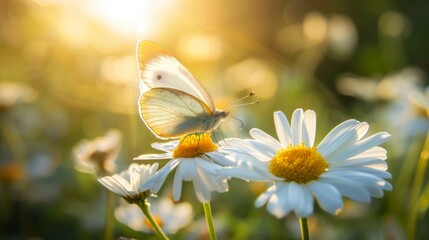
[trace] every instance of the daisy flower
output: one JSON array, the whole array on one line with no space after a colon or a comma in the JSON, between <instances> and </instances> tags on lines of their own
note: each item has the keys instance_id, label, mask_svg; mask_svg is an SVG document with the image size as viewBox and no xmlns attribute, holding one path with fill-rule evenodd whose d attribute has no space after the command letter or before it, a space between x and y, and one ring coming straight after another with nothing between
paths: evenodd
<instances>
[{"instance_id":1,"label":"daisy flower","mask_svg":"<svg viewBox=\"0 0 429 240\"><path fill-rule=\"evenodd\" d=\"M163 198L151 203L150 208L153 217L165 233L172 234L185 227L192 221L193 211L191 204L185 202L176 204L169 198ZM116 208L114 213L116 218L121 222L134 230L149 233L153 233L153 229L151 223L136 204L122 204Z\"/></svg>"},{"instance_id":2,"label":"daisy flower","mask_svg":"<svg viewBox=\"0 0 429 240\"><path fill-rule=\"evenodd\" d=\"M83 140L76 145L73 150L76 156L75 161L75 166L76 170L86 173L95 173L105 175L108 173L112 173L115 171L116 167L115 161L117 157L121 147L121 133L117 130L109 130L105 136L99 137L92 140Z\"/></svg>"},{"instance_id":3,"label":"daisy flower","mask_svg":"<svg viewBox=\"0 0 429 240\"><path fill-rule=\"evenodd\" d=\"M148 188L154 193L158 192L168 175L176 168L173 186L173 198L176 202L180 199L183 181L192 181L197 198L202 203L208 203L211 199L211 191L224 192L228 191L227 176L222 176L217 172L225 166L230 166L234 164L234 160L229 156L227 151L217 145L212 141L209 133L194 133L186 136L178 140L162 143L153 143L152 147L156 149L165 152L160 154L147 154L139 156L134 160L152 160L171 159L167 164L145 183L142 186L142 188Z\"/></svg>"},{"instance_id":4,"label":"daisy flower","mask_svg":"<svg viewBox=\"0 0 429 240\"><path fill-rule=\"evenodd\" d=\"M298 109L293 113L291 124L282 112L274 112L274 119L278 140L259 129L252 129L249 134L254 138L249 140L231 139L227 142L231 148L239 148L245 156L239 161L240 167L225 168L222 172L229 176L241 178L248 180L272 182L271 186L256 199L255 206L260 207L266 204L269 212L277 218L281 218L293 211L299 218L304 218L312 214L314 210L314 198L322 209L332 214L337 214L343 207L342 195L358 202L369 203L372 197L381 198L384 191L392 189L392 185L385 180L392 176L387 172L386 151L378 145L388 140L392 136L385 132L378 133L367 138L363 138L369 127L367 123L354 120L346 121L335 127L315 148L314 144L316 131L316 116L315 111Z\"/></svg>"},{"instance_id":5,"label":"daisy flower","mask_svg":"<svg viewBox=\"0 0 429 240\"><path fill-rule=\"evenodd\" d=\"M158 168L158 164L156 163L152 165L140 165L136 163L132 163L128 169L123 171L119 174L115 174L112 176L107 176L97 179L101 184L111 191L124 198L128 202L133 203L141 200L149 195L147 191L149 189L142 189L141 185L145 182L156 172Z\"/></svg>"}]
</instances>

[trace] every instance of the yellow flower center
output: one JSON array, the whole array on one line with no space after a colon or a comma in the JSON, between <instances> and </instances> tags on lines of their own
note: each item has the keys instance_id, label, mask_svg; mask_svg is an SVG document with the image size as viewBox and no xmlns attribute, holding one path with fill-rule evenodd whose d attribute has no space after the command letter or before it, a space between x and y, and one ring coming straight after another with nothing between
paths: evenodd
<instances>
[{"instance_id":1,"label":"yellow flower center","mask_svg":"<svg viewBox=\"0 0 429 240\"><path fill-rule=\"evenodd\" d=\"M155 214L152 215L152 216L154 220L159 226L161 229L163 226L163 222L161 218L159 216ZM153 227L150 221L146 218L143 220L144 222L143 224L149 228L153 229Z\"/></svg>"},{"instance_id":2,"label":"yellow flower center","mask_svg":"<svg viewBox=\"0 0 429 240\"><path fill-rule=\"evenodd\" d=\"M211 152L217 150L217 145L213 142L211 138L210 133L196 133L188 135L181 138L178 146L174 149L173 154L173 158L192 158L197 157L206 153Z\"/></svg>"},{"instance_id":3,"label":"yellow flower center","mask_svg":"<svg viewBox=\"0 0 429 240\"><path fill-rule=\"evenodd\" d=\"M317 152L315 147L307 147L303 144L295 146L289 146L288 148L279 150L270 162L269 165L269 170L272 174L276 176L284 179L289 182L293 181L299 183L306 183L318 179L319 176L327 170L328 164L326 160Z\"/></svg>"}]
</instances>

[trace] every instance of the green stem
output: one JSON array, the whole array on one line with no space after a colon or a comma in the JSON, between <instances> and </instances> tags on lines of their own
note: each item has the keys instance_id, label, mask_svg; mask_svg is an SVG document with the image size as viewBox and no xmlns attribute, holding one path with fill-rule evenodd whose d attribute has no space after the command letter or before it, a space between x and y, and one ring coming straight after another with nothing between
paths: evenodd
<instances>
[{"instance_id":1,"label":"green stem","mask_svg":"<svg viewBox=\"0 0 429 240\"><path fill-rule=\"evenodd\" d=\"M113 211L114 213L114 207L116 196L114 193L108 190L107 191L107 195L105 217L105 224L104 239L107 240L113 239L114 221L114 216Z\"/></svg>"},{"instance_id":2,"label":"green stem","mask_svg":"<svg viewBox=\"0 0 429 240\"><path fill-rule=\"evenodd\" d=\"M210 202L205 202L207 203L203 203L204 211L208 228L209 232L210 240L215 240L217 239L215 230L214 225L211 209Z\"/></svg>"},{"instance_id":3,"label":"green stem","mask_svg":"<svg viewBox=\"0 0 429 240\"><path fill-rule=\"evenodd\" d=\"M414 176L413 184L411 190L409 208L410 213L408 222L407 233L408 239L414 239L415 235L417 216L417 201L420 195L423 182L428 161L429 157L429 132L428 132L421 152L419 160L417 164L416 172Z\"/></svg>"},{"instance_id":4,"label":"green stem","mask_svg":"<svg viewBox=\"0 0 429 240\"><path fill-rule=\"evenodd\" d=\"M159 238L159 239L168 240L170 240L169 239L155 220L150 212L149 207L150 209L150 204L148 200L146 199L144 199L138 204L147 218L151 224L155 232Z\"/></svg>"},{"instance_id":5,"label":"green stem","mask_svg":"<svg viewBox=\"0 0 429 240\"><path fill-rule=\"evenodd\" d=\"M309 240L310 238L308 228L307 218L300 218L300 224L302 240Z\"/></svg>"}]
</instances>

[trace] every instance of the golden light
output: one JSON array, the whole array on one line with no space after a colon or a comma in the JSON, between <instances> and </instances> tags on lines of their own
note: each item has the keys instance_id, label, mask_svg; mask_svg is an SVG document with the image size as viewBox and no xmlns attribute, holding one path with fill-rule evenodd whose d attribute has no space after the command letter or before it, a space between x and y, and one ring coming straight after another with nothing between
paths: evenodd
<instances>
[{"instance_id":1,"label":"golden light","mask_svg":"<svg viewBox=\"0 0 429 240\"><path fill-rule=\"evenodd\" d=\"M138 76L137 71L137 65L134 54L129 56L119 57L115 57L111 56L104 59L101 65L101 70L102 74L105 78L107 80L111 83L117 85L126 85L133 86L137 85Z\"/></svg>"},{"instance_id":2,"label":"golden light","mask_svg":"<svg viewBox=\"0 0 429 240\"><path fill-rule=\"evenodd\" d=\"M255 90L259 99L268 99L274 96L277 90L278 80L275 74L268 64L261 60L254 58L249 58L232 66L226 70L225 74L226 84L232 89L237 92L251 90Z\"/></svg>"},{"instance_id":3,"label":"golden light","mask_svg":"<svg viewBox=\"0 0 429 240\"><path fill-rule=\"evenodd\" d=\"M136 34L146 33L149 31L156 31L155 27L158 25L163 23L160 19L168 20L166 18L161 18L158 16L163 15L167 16L170 14L165 14L166 6L170 6L171 0L126 0L122 1L118 0L95 0L93 1L85 2L88 14L111 28L119 33L132 35Z\"/></svg>"},{"instance_id":4,"label":"golden light","mask_svg":"<svg viewBox=\"0 0 429 240\"><path fill-rule=\"evenodd\" d=\"M221 42L217 39L215 37L207 36L199 34L186 34L179 39L178 45L178 49L179 53L188 57L193 60L204 61L218 61L222 54L222 49Z\"/></svg>"},{"instance_id":5,"label":"golden light","mask_svg":"<svg viewBox=\"0 0 429 240\"><path fill-rule=\"evenodd\" d=\"M303 23L303 31L310 41L317 43L321 42L326 39L327 31L327 21L325 17L320 13L316 12L309 12L305 17Z\"/></svg>"}]
</instances>

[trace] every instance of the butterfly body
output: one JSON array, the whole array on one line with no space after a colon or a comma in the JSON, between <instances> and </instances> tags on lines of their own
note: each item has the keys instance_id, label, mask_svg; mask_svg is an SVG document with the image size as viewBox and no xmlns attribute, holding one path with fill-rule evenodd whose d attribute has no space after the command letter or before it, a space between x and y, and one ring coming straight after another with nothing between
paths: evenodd
<instances>
[{"instance_id":1,"label":"butterfly body","mask_svg":"<svg viewBox=\"0 0 429 240\"><path fill-rule=\"evenodd\" d=\"M188 134L200 132L208 132L218 127L221 121L227 118L229 112L216 109L213 101L209 94L203 87L181 63L156 44L152 42L143 40L138 43L137 51L141 82L140 86L141 92L139 103L139 112L143 121L156 136L162 139L178 138Z\"/></svg>"}]
</instances>

